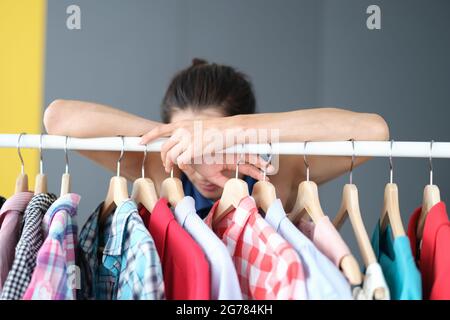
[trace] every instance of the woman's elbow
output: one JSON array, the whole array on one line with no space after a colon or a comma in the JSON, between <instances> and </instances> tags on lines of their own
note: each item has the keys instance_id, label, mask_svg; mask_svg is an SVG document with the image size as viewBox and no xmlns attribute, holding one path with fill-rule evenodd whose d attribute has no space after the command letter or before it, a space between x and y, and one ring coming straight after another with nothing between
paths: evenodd
<instances>
[{"instance_id":1,"label":"woman's elbow","mask_svg":"<svg viewBox=\"0 0 450 320\"><path fill-rule=\"evenodd\" d=\"M48 134L52 134L55 135L59 134L58 124L60 124L61 118L60 120L61 109L65 101L60 99L59 99L52 101L46 109L44 113L43 120L44 126Z\"/></svg>"},{"instance_id":2,"label":"woman's elbow","mask_svg":"<svg viewBox=\"0 0 450 320\"><path fill-rule=\"evenodd\" d=\"M367 140L376 140L383 141L388 140L390 136L389 127L387 123L383 117L377 114L366 114L365 117L366 119L364 127L361 129L365 131L364 135L367 135Z\"/></svg>"}]
</instances>

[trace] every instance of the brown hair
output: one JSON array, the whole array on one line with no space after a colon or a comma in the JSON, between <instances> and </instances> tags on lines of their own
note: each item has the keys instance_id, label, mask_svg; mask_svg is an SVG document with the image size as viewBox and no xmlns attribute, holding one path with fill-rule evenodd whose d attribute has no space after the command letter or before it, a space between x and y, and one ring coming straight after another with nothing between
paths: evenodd
<instances>
[{"instance_id":1,"label":"brown hair","mask_svg":"<svg viewBox=\"0 0 450 320\"><path fill-rule=\"evenodd\" d=\"M231 116L239 114L250 114L255 112L256 106L256 101L251 83L246 75L236 70L232 67L213 63L209 63L205 60L194 58L191 66L177 73L171 82L167 90L163 99L161 108L162 116L162 120L166 123L170 122L173 111L186 109L201 110L211 107L218 108L222 111L225 116Z\"/></svg>"}]
</instances>

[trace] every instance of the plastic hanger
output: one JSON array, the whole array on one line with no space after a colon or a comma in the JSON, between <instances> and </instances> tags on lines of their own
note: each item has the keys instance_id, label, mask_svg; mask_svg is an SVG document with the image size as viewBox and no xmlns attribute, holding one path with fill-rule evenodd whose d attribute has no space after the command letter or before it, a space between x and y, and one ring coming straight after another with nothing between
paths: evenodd
<instances>
[{"instance_id":1,"label":"plastic hanger","mask_svg":"<svg viewBox=\"0 0 450 320\"><path fill-rule=\"evenodd\" d=\"M108 191L100 214L100 223L104 224L108 215L112 213L113 208L119 206L123 202L129 198L128 193L127 180L123 177L120 176L120 163L123 157L124 153L124 138L125 137L121 136L122 142L122 149L117 164L117 175L111 178Z\"/></svg>"},{"instance_id":2,"label":"plastic hanger","mask_svg":"<svg viewBox=\"0 0 450 320\"><path fill-rule=\"evenodd\" d=\"M23 158L21 154L20 146L20 142L22 137L26 133L20 133L18 140L17 147L19 158L21 162L21 172L18 176L16 180L15 190L15 194L22 192L26 192L29 190L28 183L28 177L24 169L24 162Z\"/></svg>"},{"instance_id":3,"label":"plastic hanger","mask_svg":"<svg viewBox=\"0 0 450 320\"><path fill-rule=\"evenodd\" d=\"M341 206L333 222L337 229L340 229L348 214L363 260L366 267L373 263L377 263L377 260L368 235L363 222L359 204L358 188L352 182L352 177L355 154L354 142L352 139L353 152L350 173L350 183L344 186ZM377 288L374 292L374 296L375 300L382 300L386 295L384 288Z\"/></svg>"},{"instance_id":4,"label":"plastic hanger","mask_svg":"<svg viewBox=\"0 0 450 320\"><path fill-rule=\"evenodd\" d=\"M440 191L437 185L433 185L433 175L432 154L432 150L434 141L432 140L430 143L430 154L429 158L430 172L430 183L424 188L422 208L417 227L417 239L420 240L422 239L425 222L428 214L432 207L439 203L441 200L440 195Z\"/></svg>"},{"instance_id":5,"label":"plastic hanger","mask_svg":"<svg viewBox=\"0 0 450 320\"><path fill-rule=\"evenodd\" d=\"M316 225L325 215L320 204L318 189L317 184L314 182L309 180L309 171L310 173L309 165L306 159L306 149L307 141L304 142L304 161L306 169L306 181L301 182L299 185L296 201L292 210L288 215L289 218L296 226L306 212ZM358 263L353 255L346 255L340 263L340 267L350 283L353 285L359 285L362 281L362 275Z\"/></svg>"},{"instance_id":6,"label":"plastic hanger","mask_svg":"<svg viewBox=\"0 0 450 320\"><path fill-rule=\"evenodd\" d=\"M253 187L252 196L254 198L257 208L261 208L265 214L271 205L276 201L277 197L275 188L272 183L266 180L267 166L271 163L272 157L272 151L270 153L266 168L263 171L263 180L256 182ZM271 148L271 143L270 146Z\"/></svg>"},{"instance_id":7,"label":"plastic hanger","mask_svg":"<svg viewBox=\"0 0 450 320\"><path fill-rule=\"evenodd\" d=\"M64 150L65 154L65 172L62 176L61 180L61 184L60 195L61 197L69 193L70 191L71 180L70 179L69 168L68 149L68 141L69 137L67 135L66 137Z\"/></svg>"},{"instance_id":8,"label":"plastic hanger","mask_svg":"<svg viewBox=\"0 0 450 320\"><path fill-rule=\"evenodd\" d=\"M136 180L133 185L132 193L131 197L137 204L141 204L151 213L155 205L158 200L158 197L156 191L155 186L152 180L148 178L145 178L145 164L147 156L147 144L145 148L141 171L142 173L142 177L137 179Z\"/></svg>"},{"instance_id":9,"label":"plastic hanger","mask_svg":"<svg viewBox=\"0 0 450 320\"><path fill-rule=\"evenodd\" d=\"M40 157L40 170L35 179L35 195L43 193L47 193L47 178L45 174L43 172L43 161L42 148L42 144L43 134L41 134L40 137L39 151Z\"/></svg>"},{"instance_id":10,"label":"plastic hanger","mask_svg":"<svg viewBox=\"0 0 450 320\"><path fill-rule=\"evenodd\" d=\"M392 149L394 141L395 140L391 140L390 149L390 155L389 159L390 169L390 182L386 185L384 193L384 202L380 220L380 226L382 232L386 229L388 222L391 226L394 239L395 238L406 235L403 225L400 212L398 190L397 184L393 183L393 172Z\"/></svg>"},{"instance_id":11,"label":"plastic hanger","mask_svg":"<svg viewBox=\"0 0 450 320\"><path fill-rule=\"evenodd\" d=\"M217 209L213 217L213 224L219 221L229 213L233 209L237 208L241 200L249 195L248 184L243 180L238 178L239 170L239 165L242 160L243 156L241 153L241 159L237 162L236 167L236 171L235 178L231 178L225 183L222 195L219 201Z\"/></svg>"}]
</instances>

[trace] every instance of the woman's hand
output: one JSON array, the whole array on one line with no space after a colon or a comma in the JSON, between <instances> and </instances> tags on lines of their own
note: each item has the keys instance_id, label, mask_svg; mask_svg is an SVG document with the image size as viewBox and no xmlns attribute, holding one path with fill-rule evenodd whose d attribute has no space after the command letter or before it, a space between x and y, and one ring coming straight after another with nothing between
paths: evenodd
<instances>
[{"instance_id":1,"label":"woman's hand","mask_svg":"<svg viewBox=\"0 0 450 320\"><path fill-rule=\"evenodd\" d=\"M237 162L240 162L239 171L256 179L262 179L262 173L260 170L266 169L269 173L275 169L260 157L254 154L247 154L241 158L239 155L224 154L220 153L225 149L232 146L248 142L249 139L248 134L239 124L238 117L226 117L192 121L182 121L163 125L156 127L142 137L141 144L146 144L158 138L165 137L170 137L163 145L161 149L161 156L166 172L170 172L171 168L176 164L183 170L193 169L212 182L222 187L227 179L221 172L225 170L235 170ZM201 166L204 164L208 166Z\"/></svg>"}]
</instances>

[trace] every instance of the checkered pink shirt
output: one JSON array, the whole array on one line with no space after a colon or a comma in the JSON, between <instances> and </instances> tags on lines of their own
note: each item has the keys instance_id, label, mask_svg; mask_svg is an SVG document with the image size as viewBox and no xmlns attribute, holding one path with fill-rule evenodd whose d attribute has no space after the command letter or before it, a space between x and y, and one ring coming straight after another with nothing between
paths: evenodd
<instances>
[{"instance_id":1,"label":"checkered pink shirt","mask_svg":"<svg viewBox=\"0 0 450 320\"><path fill-rule=\"evenodd\" d=\"M300 259L295 251L259 214L252 196L242 199L237 209L233 210L212 227L212 219L218 206L219 200L215 203L205 220L206 224L213 229L217 236L224 242L232 257L238 276L244 299L267 300L307 299L303 267Z\"/></svg>"},{"instance_id":2,"label":"checkered pink shirt","mask_svg":"<svg viewBox=\"0 0 450 320\"><path fill-rule=\"evenodd\" d=\"M24 300L72 300L76 299L76 290L78 281L80 276L75 265L75 249L77 234L77 226L75 217L80 199L79 195L72 193L57 199L49 209L44 217L43 226L44 232L48 234L44 242L37 255L36 264L31 281L23 297Z\"/></svg>"}]
</instances>

